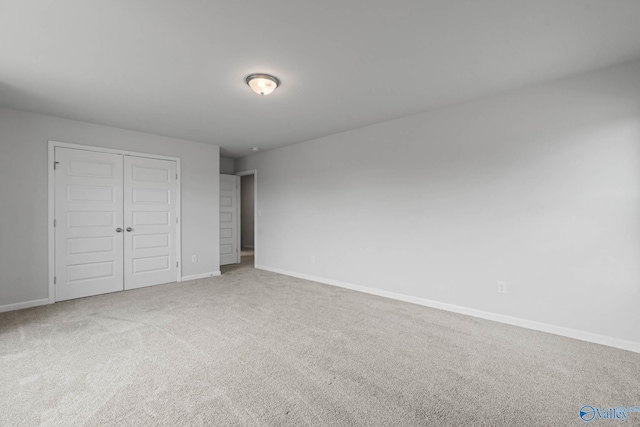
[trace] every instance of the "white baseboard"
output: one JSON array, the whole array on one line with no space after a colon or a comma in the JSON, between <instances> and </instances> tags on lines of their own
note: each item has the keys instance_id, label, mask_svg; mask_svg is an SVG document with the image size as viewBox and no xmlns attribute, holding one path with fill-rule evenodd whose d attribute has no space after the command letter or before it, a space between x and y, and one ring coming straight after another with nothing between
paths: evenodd
<instances>
[{"instance_id":1,"label":"white baseboard","mask_svg":"<svg viewBox=\"0 0 640 427\"><path fill-rule=\"evenodd\" d=\"M255 265L255 268L294 277L375 295L425 306L507 324L558 335L571 338L630 351L640 353L640 343L587 332L514 317L441 302L377 289L299 273L261 265Z\"/></svg>"},{"instance_id":2,"label":"white baseboard","mask_svg":"<svg viewBox=\"0 0 640 427\"><path fill-rule=\"evenodd\" d=\"M222 275L220 271L215 271L217 272L213 272L198 274L194 275L182 276L182 281L187 281L206 278L218 276Z\"/></svg>"},{"instance_id":3,"label":"white baseboard","mask_svg":"<svg viewBox=\"0 0 640 427\"><path fill-rule=\"evenodd\" d=\"M5 312L23 309L33 307L45 305L49 304L49 298L44 298L46 299L41 299L37 300L27 301L19 303L9 304L0 306L0 312Z\"/></svg>"}]
</instances>

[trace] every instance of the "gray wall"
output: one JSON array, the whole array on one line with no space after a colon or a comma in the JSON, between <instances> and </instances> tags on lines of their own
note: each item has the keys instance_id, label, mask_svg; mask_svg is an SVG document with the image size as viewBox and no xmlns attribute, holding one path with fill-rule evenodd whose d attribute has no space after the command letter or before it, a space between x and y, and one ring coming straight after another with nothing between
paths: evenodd
<instances>
[{"instance_id":1,"label":"gray wall","mask_svg":"<svg viewBox=\"0 0 640 427\"><path fill-rule=\"evenodd\" d=\"M241 177L241 241L243 247L254 247L254 191L255 175L246 175Z\"/></svg>"},{"instance_id":2,"label":"gray wall","mask_svg":"<svg viewBox=\"0 0 640 427\"><path fill-rule=\"evenodd\" d=\"M234 174L234 159L228 158L220 157L220 174Z\"/></svg>"},{"instance_id":3,"label":"gray wall","mask_svg":"<svg viewBox=\"0 0 640 427\"><path fill-rule=\"evenodd\" d=\"M438 301L640 343L640 80L640 61L550 84L372 126L246 157L236 161L237 170L257 169L260 190L258 194L258 234L261 266ZM496 293L497 281L507 282L508 294Z\"/></svg>"},{"instance_id":4,"label":"gray wall","mask_svg":"<svg viewBox=\"0 0 640 427\"><path fill-rule=\"evenodd\" d=\"M0 306L46 298L48 297L47 208L48 140L90 145L178 157L181 157L182 225L182 275L202 274L219 271L219 147L188 141L6 109L0 109L0 199L2 203L0 214ZM198 254L199 263L191 263L191 254Z\"/></svg>"}]
</instances>

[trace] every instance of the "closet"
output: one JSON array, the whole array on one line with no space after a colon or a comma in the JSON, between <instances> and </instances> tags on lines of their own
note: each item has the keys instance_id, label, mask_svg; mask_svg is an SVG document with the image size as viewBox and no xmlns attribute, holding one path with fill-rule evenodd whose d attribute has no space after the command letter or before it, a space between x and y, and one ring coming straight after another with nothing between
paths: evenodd
<instances>
[{"instance_id":1,"label":"closet","mask_svg":"<svg viewBox=\"0 0 640 427\"><path fill-rule=\"evenodd\" d=\"M167 283L176 281L178 276L177 241L178 228L177 161L114 153L55 147L54 242L55 266L54 281L56 302L64 300Z\"/></svg>"}]
</instances>

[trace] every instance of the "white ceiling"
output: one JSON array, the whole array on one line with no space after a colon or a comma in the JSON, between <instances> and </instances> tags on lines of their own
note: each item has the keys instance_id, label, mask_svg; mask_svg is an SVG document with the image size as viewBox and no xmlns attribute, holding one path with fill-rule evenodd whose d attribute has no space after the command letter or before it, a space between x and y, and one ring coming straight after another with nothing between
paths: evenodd
<instances>
[{"instance_id":1,"label":"white ceiling","mask_svg":"<svg viewBox=\"0 0 640 427\"><path fill-rule=\"evenodd\" d=\"M640 58L640 0L345 0L125 0L0 0L0 105L40 113L221 145L225 156L249 155L250 147L273 148L501 92ZM282 86L271 96L260 98L245 85L244 76L258 72L272 73L282 80Z\"/></svg>"}]
</instances>

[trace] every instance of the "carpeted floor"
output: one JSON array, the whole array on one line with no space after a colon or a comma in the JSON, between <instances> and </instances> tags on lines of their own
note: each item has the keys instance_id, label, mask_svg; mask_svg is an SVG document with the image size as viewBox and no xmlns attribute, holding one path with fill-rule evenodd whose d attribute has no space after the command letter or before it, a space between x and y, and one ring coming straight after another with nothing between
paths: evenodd
<instances>
[{"instance_id":1,"label":"carpeted floor","mask_svg":"<svg viewBox=\"0 0 640 427\"><path fill-rule=\"evenodd\" d=\"M581 406L640 406L640 355L628 352L292 278L251 268L252 259L226 269L222 277L160 286L87 298L0 315L0 425L129 426L161 425L174 426L560 426L583 425L578 413ZM625 426L640 426L640 413L630 414ZM618 421L600 420L589 425L618 425Z\"/></svg>"}]
</instances>

